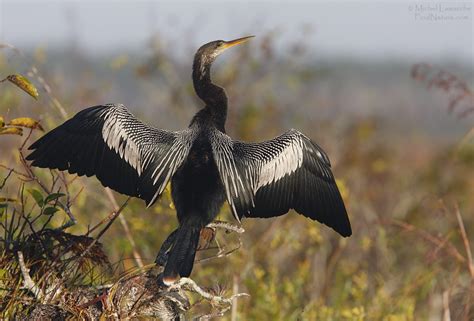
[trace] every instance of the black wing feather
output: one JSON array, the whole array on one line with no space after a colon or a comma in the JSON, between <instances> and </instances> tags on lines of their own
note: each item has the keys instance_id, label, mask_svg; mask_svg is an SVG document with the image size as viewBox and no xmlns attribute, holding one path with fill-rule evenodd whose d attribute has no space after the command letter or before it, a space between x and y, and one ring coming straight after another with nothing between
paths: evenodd
<instances>
[{"instance_id":1,"label":"black wing feather","mask_svg":"<svg viewBox=\"0 0 474 321\"><path fill-rule=\"evenodd\" d=\"M124 194L141 198L151 205L161 193L169 178L187 155L192 139L192 135L189 131L175 132L170 132L153 128L145 125L138 120L122 105L109 104L91 107L81 111L72 118L39 139L28 148L33 151L26 159L32 161L32 165L38 167L65 170L72 174L91 176L95 175L103 185ZM167 157L172 153L175 157L166 163L162 162L163 158ZM109 128L108 136L104 126ZM158 176L158 172L164 173Z\"/></svg>"},{"instance_id":2,"label":"black wing feather","mask_svg":"<svg viewBox=\"0 0 474 321\"><path fill-rule=\"evenodd\" d=\"M348 216L341 196L331 171L329 158L322 149L303 134L295 130L291 130L274 139L260 143L244 143L223 138L219 139L220 143L226 142L231 145L232 156L235 166L232 171L221 161L224 148L219 149L216 145L214 155L225 187L228 191L228 200L237 217L262 217L266 218L283 215L292 209L307 217L325 224L331 227L343 236L350 236L352 232ZM244 182L237 188L232 188L232 182ZM254 199L248 200L248 194L252 194Z\"/></svg>"}]
</instances>

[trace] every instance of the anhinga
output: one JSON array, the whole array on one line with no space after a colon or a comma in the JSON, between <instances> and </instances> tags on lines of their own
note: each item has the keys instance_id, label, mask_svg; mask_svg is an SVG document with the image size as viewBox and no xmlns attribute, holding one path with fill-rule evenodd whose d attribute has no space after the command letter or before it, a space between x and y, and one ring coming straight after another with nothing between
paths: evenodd
<instances>
[{"instance_id":1,"label":"anhinga","mask_svg":"<svg viewBox=\"0 0 474 321\"><path fill-rule=\"evenodd\" d=\"M351 228L344 204L332 174L328 157L320 147L299 131L292 129L271 140L260 143L247 143L234 140L225 134L225 126L227 111L227 98L224 89L212 83L210 67L217 56L230 47L244 42L252 37L245 37L230 41L213 41L200 47L194 57L192 78L196 93L206 105L193 118L188 128L181 131L173 132L149 127L137 119L122 104L110 104L91 107L81 111L72 118L43 136L30 147L33 151L27 158L33 166L63 170L79 175L96 176L102 184L124 194L141 198L150 206L157 200L170 180L172 197L176 208L179 226L168 238L159 253L165 254L163 281L168 284L191 274L201 229L214 220L226 199L236 219L240 221L242 217L272 217L282 215L293 209L307 217L325 224L346 237L351 235Z\"/></svg>"}]
</instances>

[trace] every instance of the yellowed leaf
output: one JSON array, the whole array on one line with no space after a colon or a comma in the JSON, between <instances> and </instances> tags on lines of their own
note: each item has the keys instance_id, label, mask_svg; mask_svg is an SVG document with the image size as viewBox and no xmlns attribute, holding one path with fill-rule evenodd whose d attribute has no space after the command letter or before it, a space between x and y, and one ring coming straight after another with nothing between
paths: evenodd
<instances>
[{"instance_id":1,"label":"yellowed leaf","mask_svg":"<svg viewBox=\"0 0 474 321\"><path fill-rule=\"evenodd\" d=\"M22 128L14 127L2 127L4 128L0 128L0 135L20 135L20 137L23 133L23 132Z\"/></svg>"},{"instance_id":2,"label":"yellowed leaf","mask_svg":"<svg viewBox=\"0 0 474 321\"><path fill-rule=\"evenodd\" d=\"M28 117L19 117L21 118L16 118L11 120L7 125L24 127L28 128L37 129L44 131L44 130L38 121Z\"/></svg>"},{"instance_id":3,"label":"yellowed leaf","mask_svg":"<svg viewBox=\"0 0 474 321\"><path fill-rule=\"evenodd\" d=\"M17 74L13 74L6 77L9 81L17 86L34 98L37 99L38 95L39 96L37 88L25 77L21 75Z\"/></svg>"},{"instance_id":4,"label":"yellowed leaf","mask_svg":"<svg viewBox=\"0 0 474 321\"><path fill-rule=\"evenodd\" d=\"M4 118L1 116L0 117L0 128L5 126Z\"/></svg>"},{"instance_id":5,"label":"yellowed leaf","mask_svg":"<svg viewBox=\"0 0 474 321\"><path fill-rule=\"evenodd\" d=\"M16 203L19 201L16 199L12 198L0 197L0 202L4 203L8 202L12 202Z\"/></svg>"}]
</instances>

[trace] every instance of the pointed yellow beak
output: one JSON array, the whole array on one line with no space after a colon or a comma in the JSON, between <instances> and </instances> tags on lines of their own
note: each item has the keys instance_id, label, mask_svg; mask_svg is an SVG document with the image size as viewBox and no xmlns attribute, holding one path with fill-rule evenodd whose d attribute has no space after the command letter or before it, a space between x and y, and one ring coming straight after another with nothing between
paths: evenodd
<instances>
[{"instance_id":1,"label":"pointed yellow beak","mask_svg":"<svg viewBox=\"0 0 474 321\"><path fill-rule=\"evenodd\" d=\"M227 49L234 46L245 42L254 37L256 36L246 36L248 37L244 37L229 41L225 42L225 44L223 46L224 49Z\"/></svg>"}]
</instances>

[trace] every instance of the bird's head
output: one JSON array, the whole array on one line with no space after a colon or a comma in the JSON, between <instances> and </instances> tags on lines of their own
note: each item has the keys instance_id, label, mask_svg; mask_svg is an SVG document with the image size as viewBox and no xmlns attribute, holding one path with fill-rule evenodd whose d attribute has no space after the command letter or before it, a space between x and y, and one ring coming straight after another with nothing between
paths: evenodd
<instances>
[{"instance_id":1,"label":"bird's head","mask_svg":"<svg viewBox=\"0 0 474 321\"><path fill-rule=\"evenodd\" d=\"M245 42L254 37L255 36L248 36L246 37L240 38L233 40L229 41L219 40L213 41L203 45L197 51L195 57L195 63L199 63L200 67L208 66L222 53L226 50L234 46Z\"/></svg>"}]
</instances>

